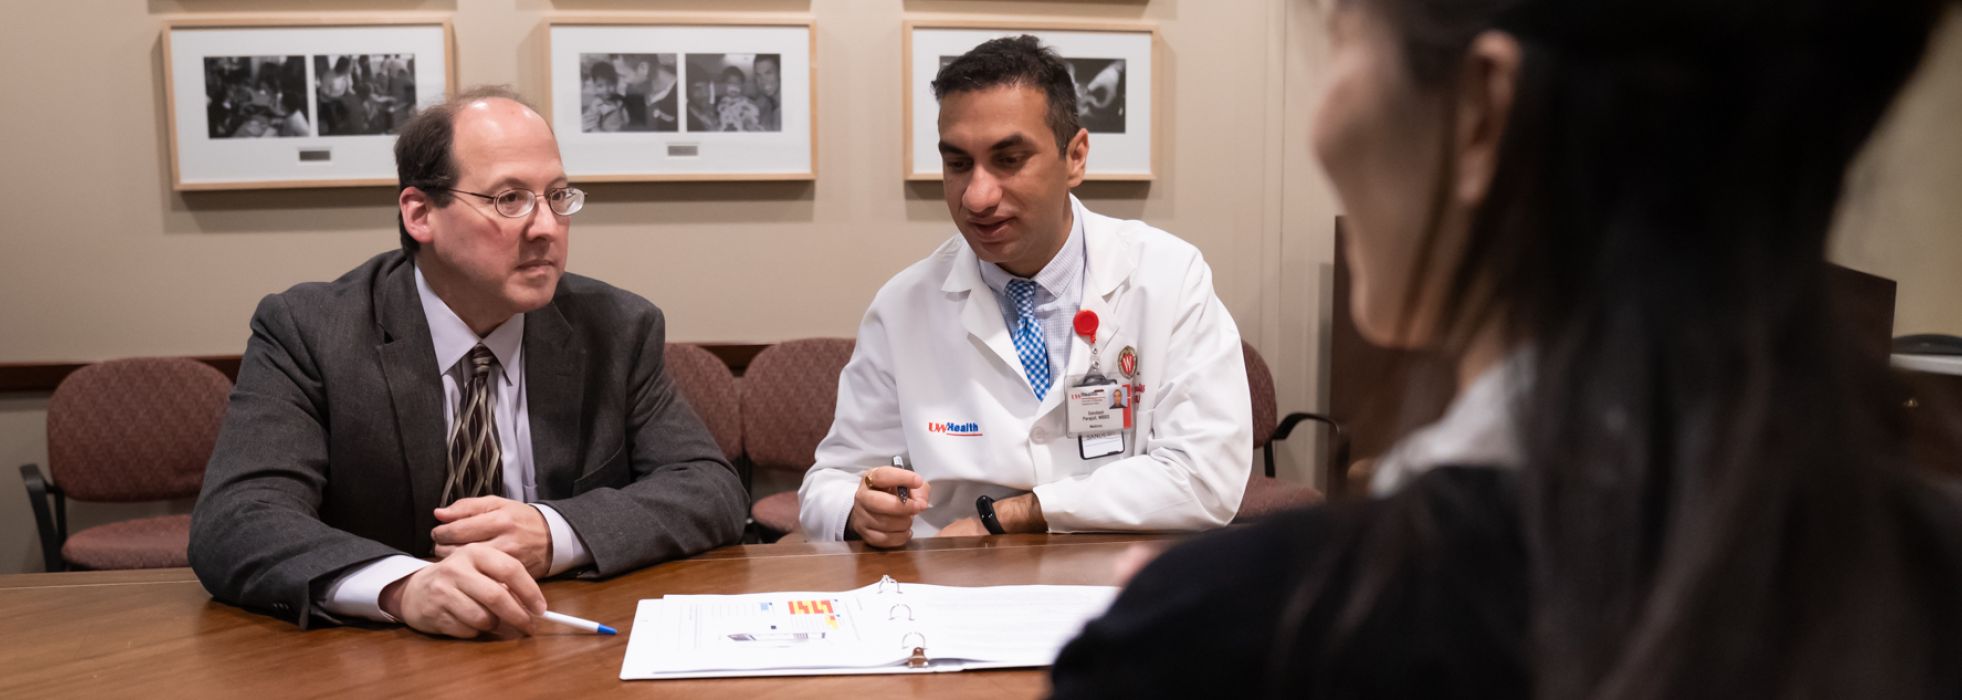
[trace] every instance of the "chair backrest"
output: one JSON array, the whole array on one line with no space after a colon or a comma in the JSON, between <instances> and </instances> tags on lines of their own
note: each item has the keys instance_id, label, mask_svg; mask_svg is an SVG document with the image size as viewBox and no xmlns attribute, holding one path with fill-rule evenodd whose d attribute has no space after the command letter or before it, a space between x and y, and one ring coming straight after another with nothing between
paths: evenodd
<instances>
[{"instance_id":1,"label":"chair backrest","mask_svg":"<svg viewBox=\"0 0 1962 700\"><path fill-rule=\"evenodd\" d=\"M701 346L685 343L667 343L665 354L665 371L703 421L726 458L733 461L740 457L744 448L737 379L725 362Z\"/></svg>"},{"instance_id":2,"label":"chair backrest","mask_svg":"<svg viewBox=\"0 0 1962 700\"><path fill-rule=\"evenodd\" d=\"M69 374L53 392L47 412L49 476L71 498L82 501L132 502L188 497L197 495L226 410L231 381L215 368L190 358L131 358L91 364Z\"/></svg>"},{"instance_id":3,"label":"chair backrest","mask_svg":"<svg viewBox=\"0 0 1962 700\"><path fill-rule=\"evenodd\" d=\"M1263 448L1270 442L1278 424L1278 412L1277 395L1274 380L1267 364L1257 350L1243 340L1242 346L1252 406L1252 431L1255 450Z\"/></svg>"},{"instance_id":4,"label":"chair backrest","mask_svg":"<svg viewBox=\"0 0 1962 700\"><path fill-rule=\"evenodd\" d=\"M839 378L854 349L855 340L840 338L814 338L784 341L761 351L750 363L739 386L745 450L755 468L802 471L811 466L816 448L830 428L836 407Z\"/></svg>"},{"instance_id":5,"label":"chair backrest","mask_svg":"<svg viewBox=\"0 0 1962 700\"><path fill-rule=\"evenodd\" d=\"M1845 331L1877 360L1885 358L1891 351L1898 283L1890 279L1827 262L1826 268L1827 292L1838 318L1847 324Z\"/></svg>"}]
</instances>

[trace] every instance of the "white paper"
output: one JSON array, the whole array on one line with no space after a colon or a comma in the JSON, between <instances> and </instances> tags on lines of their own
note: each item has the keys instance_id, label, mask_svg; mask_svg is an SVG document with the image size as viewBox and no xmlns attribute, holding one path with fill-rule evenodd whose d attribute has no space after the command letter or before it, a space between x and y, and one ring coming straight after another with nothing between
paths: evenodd
<instances>
[{"instance_id":1,"label":"white paper","mask_svg":"<svg viewBox=\"0 0 1962 700\"><path fill-rule=\"evenodd\" d=\"M1119 589L1105 586L1043 586L957 587L916 584L888 585L883 593L875 585L847 592L789 592L736 595L679 595L640 601L620 673L622 680L738 676L940 672L979 668L1047 666L1088 620L1104 612ZM926 669L907 666L914 646L923 646L931 663Z\"/></svg>"}]
</instances>

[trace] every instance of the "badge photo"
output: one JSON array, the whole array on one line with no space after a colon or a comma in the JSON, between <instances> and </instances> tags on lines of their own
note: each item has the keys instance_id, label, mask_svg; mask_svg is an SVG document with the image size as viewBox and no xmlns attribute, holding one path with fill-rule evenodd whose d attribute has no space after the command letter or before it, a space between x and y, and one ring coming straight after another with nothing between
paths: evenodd
<instances>
[{"instance_id":1,"label":"badge photo","mask_svg":"<svg viewBox=\"0 0 1962 700\"><path fill-rule=\"evenodd\" d=\"M1125 427L1125 395L1124 386L1106 378L1095 377L1087 381L1098 382L1075 385L1068 390L1066 401L1068 434L1078 436L1119 431Z\"/></svg>"}]
</instances>

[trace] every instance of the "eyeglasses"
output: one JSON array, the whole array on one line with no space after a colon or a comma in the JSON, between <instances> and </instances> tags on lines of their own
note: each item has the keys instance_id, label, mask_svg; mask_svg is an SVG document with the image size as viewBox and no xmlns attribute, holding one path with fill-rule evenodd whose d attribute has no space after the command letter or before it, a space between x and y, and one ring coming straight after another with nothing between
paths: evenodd
<instances>
[{"instance_id":1,"label":"eyeglasses","mask_svg":"<svg viewBox=\"0 0 1962 700\"><path fill-rule=\"evenodd\" d=\"M529 190L518 188L507 189L492 195L466 191L453 188L443 188L451 192L479 197L490 201L500 215L510 218L525 218L533 212L538 198L545 199L551 211L561 216L569 216L582 210L587 193L575 187L562 187L550 190L541 195Z\"/></svg>"}]
</instances>

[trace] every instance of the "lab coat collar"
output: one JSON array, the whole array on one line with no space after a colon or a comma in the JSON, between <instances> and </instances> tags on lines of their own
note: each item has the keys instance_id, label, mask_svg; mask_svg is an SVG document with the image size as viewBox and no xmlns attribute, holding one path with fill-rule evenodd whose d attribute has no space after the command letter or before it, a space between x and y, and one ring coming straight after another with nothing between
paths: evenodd
<instances>
[{"instance_id":1,"label":"lab coat collar","mask_svg":"<svg viewBox=\"0 0 1962 700\"><path fill-rule=\"evenodd\" d=\"M1109 295L1128 279L1136 265L1135 244L1115 235L1116 220L1090 211L1072 194L1069 199L1074 216L1083 227L1086 263L1084 297ZM957 246L952 266L943 282L942 291L956 293L989 289L981 276L978 258L970 247L963 243Z\"/></svg>"},{"instance_id":2,"label":"lab coat collar","mask_svg":"<svg viewBox=\"0 0 1962 700\"><path fill-rule=\"evenodd\" d=\"M1111 298L1126 282L1136 266L1135 244L1116 233L1117 221L1091 212L1073 195L1069 198L1074 214L1083 225L1086 261L1084 286L1080 309L1095 312L1100 320L1096 340L1097 355L1101 358L1103 348L1116 333L1116 317ZM977 257L970 247L962 243L956 247L954 260L941 288L943 292L967 294L961 313L962 324L971 336L994 353L1006 371L1021 373L1020 362L1008 330L1002 322L1002 313L998 299L982 278ZM1092 350L1081 337L1072 335L1074 345L1066 373L1054 378L1055 382L1038 409L1038 414L1046 413L1059 405L1071 379L1084 375L1088 369ZM1100 371L1108 373L1110 368L1100 362Z\"/></svg>"},{"instance_id":3,"label":"lab coat collar","mask_svg":"<svg viewBox=\"0 0 1962 700\"><path fill-rule=\"evenodd\" d=\"M1118 234L1119 221L1091 212L1073 194L1070 199L1074 214L1083 225L1086 262L1084 287L1079 309L1094 312L1100 320L1094 346L1079 336L1071 335L1073 346L1065 372L1057 377L1038 408L1037 415L1047 414L1061 404L1069 382L1088 373L1093 353L1099 358L1098 371L1108 376L1113 368L1104 360L1105 348L1118 331L1114 297L1136 268L1136 243ZM1006 371L1020 374L1020 361L1002 317L999 301L981 277L977 255L964 243L956 247L955 258L941 288L945 292L967 294L960 316L964 327L973 338L992 351Z\"/></svg>"},{"instance_id":4,"label":"lab coat collar","mask_svg":"<svg viewBox=\"0 0 1962 700\"><path fill-rule=\"evenodd\" d=\"M1121 309L1116 308L1118 291L1127 284L1137 265L1137 244L1133 238L1118 234L1118 230L1125 222L1090 212L1073 195L1071 200L1077 214L1084 223L1086 258L1084 291L1079 309L1094 313L1099 321L1094 342L1086 342L1081 335L1071 335L1072 349L1065 378L1078 378L1091 372L1092 357L1098 361L1096 373L1113 377L1115 357L1108 357L1107 347L1120 329Z\"/></svg>"},{"instance_id":5,"label":"lab coat collar","mask_svg":"<svg viewBox=\"0 0 1962 700\"><path fill-rule=\"evenodd\" d=\"M1121 221L1088 211L1072 194L1071 201L1076 213L1084 222L1086 253L1085 308L1092 296L1107 298L1130 278L1137 264L1136 240L1116 234Z\"/></svg>"}]
</instances>

